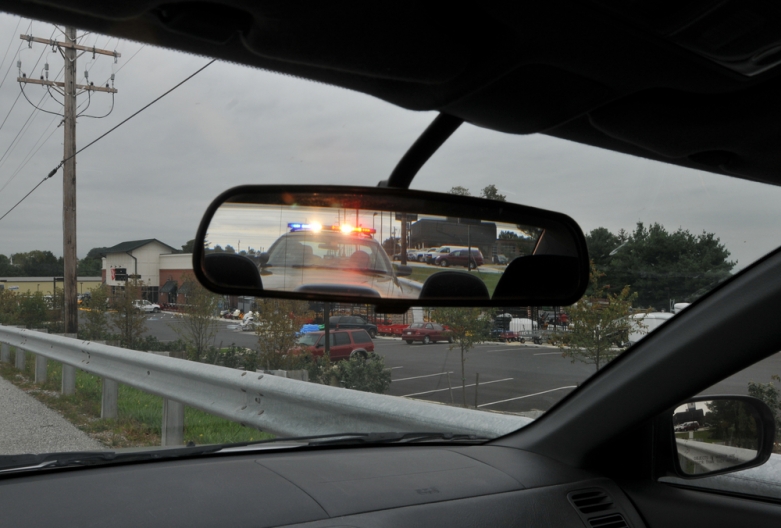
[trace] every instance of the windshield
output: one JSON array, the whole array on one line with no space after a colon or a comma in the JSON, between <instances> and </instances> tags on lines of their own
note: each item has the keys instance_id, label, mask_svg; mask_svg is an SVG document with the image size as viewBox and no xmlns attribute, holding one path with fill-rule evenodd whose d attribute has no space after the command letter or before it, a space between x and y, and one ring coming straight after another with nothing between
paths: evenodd
<instances>
[{"instance_id":1,"label":"windshield","mask_svg":"<svg viewBox=\"0 0 781 528\"><path fill-rule=\"evenodd\" d=\"M368 270L372 272L386 274L391 273L391 267L383 248L372 239L351 235L319 235L302 233L285 235L272 244L269 252L268 267L303 267Z\"/></svg>"},{"instance_id":2,"label":"windshield","mask_svg":"<svg viewBox=\"0 0 781 528\"><path fill-rule=\"evenodd\" d=\"M436 115L410 111L352 91L217 61L205 68L209 60L93 33L77 35L86 46L119 51L119 58L84 53L77 60L77 83L116 89L78 94L77 149L121 125L77 156L77 217L75 258L63 248L61 166L52 178L45 178L63 159L62 95L39 84L22 86L15 78L62 82L62 55L50 45L19 40L19 33L62 40L58 27L40 22L0 14L0 44L10 50L0 73L8 76L0 88L0 217L13 208L0 222L0 425L0 455L126 448L218 444L326 434L424 432L494 438L519 429L549 410L586 380L708 292L781 244L778 214L781 188L651 161L542 135L509 135L464 123L422 169L411 184L415 189L483 197L563 212L578 222L587 237L593 279L583 299L573 306L413 307L403 313L384 313L380 306L219 295L203 289L193 275L194 234L206 208L224 189L245 184L378 185ZM422 283L435 272L470 273L484 281L490 292L512 260L530 253L540 233L499 226L481 243L414 236L415 219L405 230L393 211L332 211L318 218L302 208L262 226L264 235L249 239L241 216L229 210L206 240L209 252L243 255L257 265L264 287L290 292L303 286L333 287L335 269L351 270L348 285L374 289L384 296L417 299ZM316 221L325 226L350 223L367 231L317 233L288 225ZM68 295L81 297L74 323L66 318L65 276L74 271ZM324 329L331 334L329 345L310 352L296 345L314 345ZM182 86L123 124L124 120L194 73ZM775 372L758 372L755 381L766 383ZM180 417L181 428L166 429ZM470 255L482 258L470 268Z\"/></svg>"},{"instance_id":3,"label":"windshield","mask_svg":"<svg viewBox=\"0 0 781 528\"><path fill-rule=\"evenodd\" d=\"M298 344L308 346L313 346L317 343L319 339L322 334L310 333L311 334L306 334L302 336L298 339Z\"/></svg>"}]
</instances>

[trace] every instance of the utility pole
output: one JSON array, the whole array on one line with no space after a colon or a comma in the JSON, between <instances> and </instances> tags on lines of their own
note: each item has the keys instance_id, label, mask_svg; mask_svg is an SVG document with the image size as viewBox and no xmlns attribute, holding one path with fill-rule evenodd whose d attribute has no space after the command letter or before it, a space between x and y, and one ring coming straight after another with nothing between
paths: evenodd
<instances>
[{"instance_id":1,"label":"utility pole","mask_svg":"<svg viewBox=\"0 0 781 528\"><path fill-rule=\"evenodd\" d=\"M64 319L65 333L73 334L78 332L78 309L76 292L77 270L77 254L76 241L77 237L76 212L76 161L75 157L76 147L76 82L77 78L76 67L77 57L75 48L66 48L63 52L65 60L64 69L64 161L63 172L63 249L64 271ZM76 29L71 26L66 26L65 31L66 40L72 43L76 41Z\"/></svg>"},{"instance_id":2,"label":"utility pole","mask_svg":"<svg viewBox=\"0 0 781 528\"><path fill-rule=\"evenodd\" d=\"M20 35L20 39L26 40L31 48L33 42L45 44L58 49L64 58L64 82L49 81L48 76L48 62L45 66L46 78L34 79L21 74L16 80L22 84L22 91L25 84L36 84L44 86L49 90L53 89L63 96L64 153L63 160L63 219L64 301L64 318L65 333L74 334L78 333L77 268L76 173L76 141L77 95L86 92L98 92L117 93L116 89L108 86L82 85L77 84L77 57L84 53L107 55L117 58L121 55L116 52L76 44L76 28L67 25L64 31L65 41L59 41L34 37L30 35ZM111 77L113 84L113 73Z\"/></svg>"}]
</instances>

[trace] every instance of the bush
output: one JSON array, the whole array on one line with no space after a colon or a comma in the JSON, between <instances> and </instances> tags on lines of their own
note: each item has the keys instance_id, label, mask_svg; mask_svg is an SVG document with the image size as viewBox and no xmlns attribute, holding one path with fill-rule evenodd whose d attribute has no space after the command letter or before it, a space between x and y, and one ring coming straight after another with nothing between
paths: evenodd
<instances>
[{"instance_id":1,"label":"bush","mask_svg":"<svg viewBox=\"0 0 781 528\"><path fill-rule=\"evenodd\" d=\"M212 346L208 347L201 355L201 362L206 363L253 372L258 369L258 353L254 350L238 346L232 344L226 348L219 348Z\"/></svg>"},{"instance_id":2,"label":"bush","mask_svg":"<svg viewBox=\"0 0 781 528\"><path fill-rule=\"evenodd\" d=\"M391 381L391 372L385 369L384 358L374 353L370 353L366 359L357 356L333 364L329 372L343 388L382 394L389 388Z\"/></svg>"}]
</instances>

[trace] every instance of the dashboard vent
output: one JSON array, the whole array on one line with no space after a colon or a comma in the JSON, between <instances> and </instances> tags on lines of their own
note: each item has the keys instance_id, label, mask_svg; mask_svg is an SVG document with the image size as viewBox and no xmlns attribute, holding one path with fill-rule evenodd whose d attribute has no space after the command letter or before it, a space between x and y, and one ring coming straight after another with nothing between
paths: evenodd
<instances>
[{"instance_id":1,"label":"dashboard vent","mask_svg":"<svg viewBox=\"0 0 781 528\"><path fill-rule=\"evenodd\" d=\"M570 494L570 501L581 514L588 515L594 513L612 509L613 507L613 501L605 491L601 490L588 490L590 491L577 492Z\"/></svg>"},{"instance_id":2,"label":"dashboard vent","mask_svg":"<svg viewBox=\"0 0 781 528\"><path fill-rule=\"evenodd\" d=\"M588 522L591 527L596 528L628 528L628 525L621 514L614 514L605 516L590 518Z\"/></svg>"},{"instance_id":3,"label":"dashboard vent","mask_svg":"<svg viewBox=\"0 0 781 528\"><path fill-rule=\"evenodd\" d=\"M567 496L571 504L575 507L586 526L590 528L630 528L629 524L624 517L619 506L615 504L613 498L609 495L607 491L601 488L590 488L571 492Z\"/></svg>"}]
</instances>

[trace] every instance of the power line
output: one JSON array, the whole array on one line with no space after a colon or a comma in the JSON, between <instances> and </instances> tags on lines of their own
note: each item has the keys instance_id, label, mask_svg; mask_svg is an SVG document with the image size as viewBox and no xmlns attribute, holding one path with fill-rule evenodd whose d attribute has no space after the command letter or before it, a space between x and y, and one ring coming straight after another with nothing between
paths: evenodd
<instances>
[{"instance_id":1,"label":"power line","mask_svg":"<svg viewBox=\"0 0 781 528\"><path fill-rule=\"evenodd\" d=\"M67 161L108 135L119 127L151 106L164 97L169 94L194 77L217 60L213 59L189 76L167 91L165 92L106 132L95 139L77 151L71 156L62 160L55 168L51 170L49 174L0 218L0 222L12 211L28 197L44 182L56 174L59 169Z\"/></svg>"},{"instance_id":2,"label":"power line","mask_svg":"<svg viewBox=\"0 0 781 528\"><path fill-rule=\"evenodd\" d=\"M23 159L23 160L8 180L0 189L0 193L8 186L35 155L51 137L56 131L58 127L56 127L52 130L47 138L39 146L38 144L51 126L51 125L57 121L57 117L54 117L45 128L28 153Z\"/></svg>"},{"instance_id":3,"label":"power line","mask_svg":"<svg viewBox=\"0 0 781 528\"><path fill-rule=\"evenodd\" d=\"M29 196L43 183L51 176L48 176L42 180L30 191L0 218L0 222L1 221L20 204Z\"/></svg>"},{"instance_id":4,"label":"power line","mask_svg":"<svg viewBox=\"0 0 781 528\"><path fill-rule=\"evenodd\" d=\"M154 104L161 99L175 90L212 64L217 60L212 58L212 60L199 69L176 85L119 123L100 136L95 139L77 151L71 156L62 160L58 166L53 170L52 175L67 161L97 142L118 128L122 125Z\"/></svg>"},{"instance_id":5,"label":"power line","mask_svg":"<svg viewBox=\"0 0 781 528\"><path fill-rule=\"evenodd\" d=\"M19 26L21 22L22 18L20 17L14 30L11 35L11 40L10 38L9 43L2 60L0 63L0 71L5 63L7 56L8 52L10 49L14 40L14 36L16 35ZM22 43L20 41L20 48ZM0 88L2 85L0 82ZM10 71L10 65L9 68Z\"/></svg>"}]
</instances>

